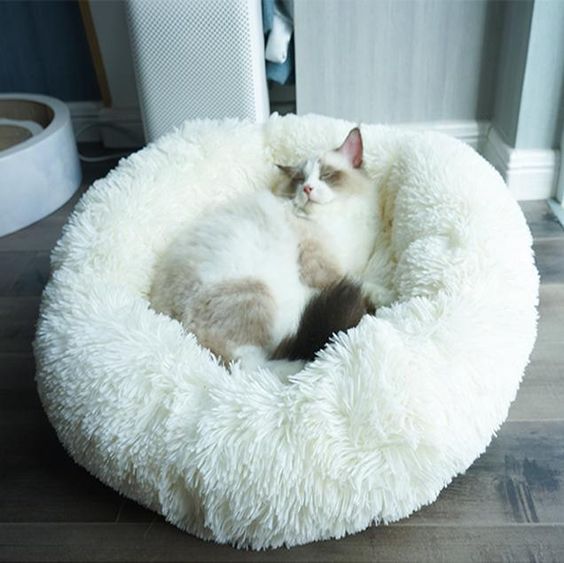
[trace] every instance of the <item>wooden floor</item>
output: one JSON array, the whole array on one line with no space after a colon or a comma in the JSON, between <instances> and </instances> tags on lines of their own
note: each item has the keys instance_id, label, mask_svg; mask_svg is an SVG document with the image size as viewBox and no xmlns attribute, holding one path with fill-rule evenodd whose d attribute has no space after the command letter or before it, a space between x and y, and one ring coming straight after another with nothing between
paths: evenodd
<instances>
[{"instance_id":1,"label":"wooden floor","mask_svg":"<svg viewBox=\"0 0 564 563\"><path fill-rule=\"evenodd\" d=\"M338 541L322 542L288 550L282 549L269 552L244 552L198 540L165 523L163 518L141 508L99 483L67 457L43 414L34 385L34 364L30 349L41 291L48 275L48 255L74 202L75 198L62 209L38 223L11 236L0 238L0 560L5 561L259 561L468 561L564 561L564 241L564 232L544 201L526 203L522 206L532 230L542 280L539 337L527 374L506 423L483 456L466 473L455 480L432 505L396 525L373 528ZM88 165L85 184L106 173L107 166Z\"/></svg>"}]
</instances>

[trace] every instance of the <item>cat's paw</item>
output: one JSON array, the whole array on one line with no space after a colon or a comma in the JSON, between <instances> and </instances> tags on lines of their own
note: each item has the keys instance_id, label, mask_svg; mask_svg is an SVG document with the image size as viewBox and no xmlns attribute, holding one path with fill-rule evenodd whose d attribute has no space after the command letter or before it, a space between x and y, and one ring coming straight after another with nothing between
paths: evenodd
<instances>
[{"instance_id":1,"label":"cat's paw","mask_svg":"<svg viewBox=\"0 0 564 563\"><path fill-rule=\"evenodd\" d=\"M261 347L250 345L243 345L238 347L234 350L233 355L234 361L240 362L241 367L247 371L253 371L260 367L264 366L266 363L268 358L265 352Z\"/></svg>"},{"instance_id":2,"label":"cat's paw","mask_svg":"<svg viewBox=\"0 0 564 563\"><path fill-rule=\"evenodd\" d=\"M376 309L380 307L389 305L395 301L395 293L384 285L372 282L362 281L362 289L363 293L370 301Z\"/></svg>"},{"instance_id":3,"label":"cat's paw","mask_svg":"<svg viewBox=\"0 0 564 563\"><path fill-rule=\"evenodd\" d=\"M281 381L288 382L290 376L295 375L303 370L306 364L306 362L302 360L296 360L292 361L288 360L269 360L264 367L268 369L273 373L279 377Z\"/></svg>"}]
</instances>

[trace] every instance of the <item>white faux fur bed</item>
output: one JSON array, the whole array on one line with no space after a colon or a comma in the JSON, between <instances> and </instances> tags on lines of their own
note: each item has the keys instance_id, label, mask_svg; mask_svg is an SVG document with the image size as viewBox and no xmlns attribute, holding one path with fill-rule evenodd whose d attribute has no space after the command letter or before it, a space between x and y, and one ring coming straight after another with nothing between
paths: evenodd
<instances>
[{"instance_id":1,"label":"white faux fur bed","mask_svg":"<svg viewBox=\"0 0 564 563\"><path fill-rule=\"evenodd\" d=\"M52 256L53 275L44 293L35 344L38 386L45 409L61 440L74 459L109 486L162 514L173 524L201 537L256 548L298 544L360 531L374 522L392 522L435 500L442 488L484 451L514 398L535 340L538 282L526 220L496 171L471 148L444 135L362 125L366 167L381 191L379 252L374 258L374 281L387 305L336 340L288 383L267 372L226 371L178 322L154 312L146 300L156 256L181 227L220 202L245 191L264 188L275 173L274 161L291 163L322 148L337 147L353 124L318 116L274 116L263 125L234 122L191 122L127 159L83 196Z\"/></svg>"}]
</instances>

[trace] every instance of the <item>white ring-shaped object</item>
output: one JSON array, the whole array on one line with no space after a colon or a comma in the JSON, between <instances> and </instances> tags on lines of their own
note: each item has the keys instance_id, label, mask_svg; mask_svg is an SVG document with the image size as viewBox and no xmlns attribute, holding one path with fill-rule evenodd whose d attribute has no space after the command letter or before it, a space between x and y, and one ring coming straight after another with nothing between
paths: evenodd
<instances>
[{"instance_id":1,"label":"white ring-shaped object","mask_svg":"<svg viewBox=\"0 0 564 563\"><path fill-rule=\"evenodd\" d=\"M0 94L0 118L4 118L14 130L18 121L22 122L21 129L27 132L43 128L43 130L16 144L0 151L0 236L10 233L34 223L59 208L75 193L81 182L81 171L69 109L63 102L48 96L23 94Z\"/></svg>"},{"instance_id":2,"label":"white ring-shaped object","mask_svg":"<svg viewBox=\"0 0 564 563\"><path fill-rule=\"evenodd\" d=\"M339 334L303 371L286 382L265 371L226 370L179 323L152 310L147 299L156 258L180 229L217 205L248 191L264 189L276 175L274 162L292 163L320 150L338 146L354 124L318 116L273 116L264 124L204 121L190 122L127 159L83 196L52 256L53 275L44 293L35 343L38 389L47 414L71 456L107 485L162 514L174 524L202 538L257 548L299 544L356 532L374 523L393 522L432 502L455 475L465 471L484 450L508 414L536 338L538 283L528 226L499 174L469 146L447 136L371 125L362 126L365 166L379 191L381 224L373 267L373 283L395 297L348 332Z\"/></svg>"}]
</instances>

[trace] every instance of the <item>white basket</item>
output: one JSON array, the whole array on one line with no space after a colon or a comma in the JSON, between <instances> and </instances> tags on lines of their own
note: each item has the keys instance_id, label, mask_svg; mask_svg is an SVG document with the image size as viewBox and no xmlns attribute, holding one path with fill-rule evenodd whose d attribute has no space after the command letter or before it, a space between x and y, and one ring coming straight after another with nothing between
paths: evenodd
<instances>
[{"instance_id":1,"label":"white basket","mask_svg":"<svg viewBox=\"0 0 564 563\"><path fill-rule=\"evenodd\" d=\"M13 126L19 123L20 130L29 132L29 138L0 150L0 236L13 232L39 220L59 208L75 193L81 182L81 170L69 110L63 102L47 96L22 94L0 94L0 118Z\"/></svg>"}]
</instances>

